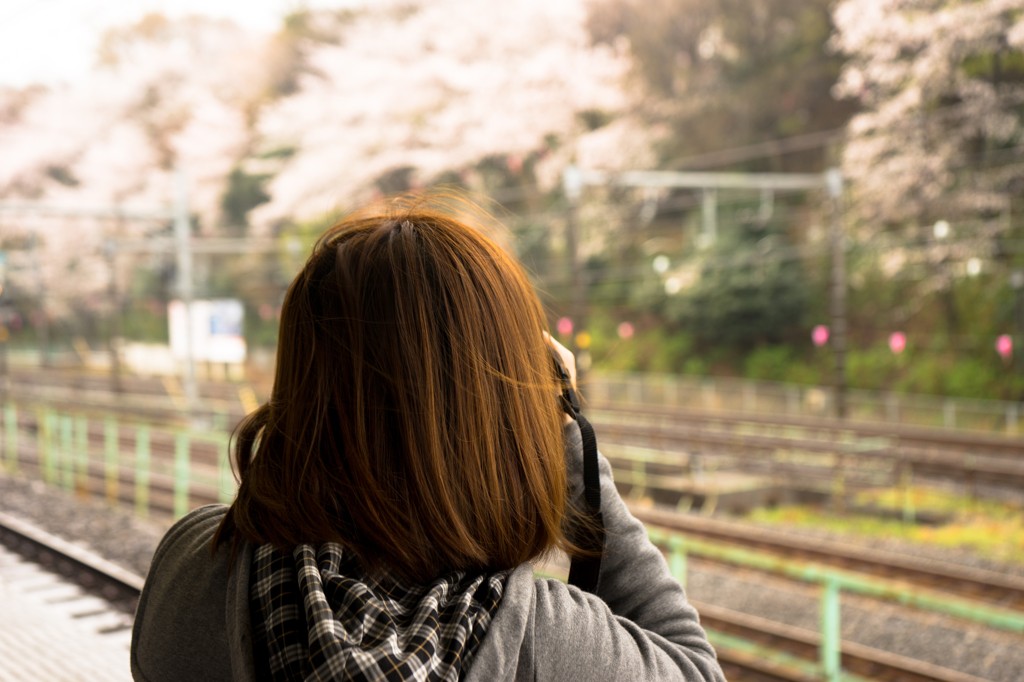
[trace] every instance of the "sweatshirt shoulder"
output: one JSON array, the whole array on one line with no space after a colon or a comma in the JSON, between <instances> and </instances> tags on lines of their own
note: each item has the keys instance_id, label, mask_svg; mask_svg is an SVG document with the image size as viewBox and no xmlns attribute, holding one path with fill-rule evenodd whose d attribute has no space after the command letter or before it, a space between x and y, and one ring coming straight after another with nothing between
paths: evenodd
<instances>
[{"instance_id":1,"label":"sweatshirt shoulder","mask_svg":"<svg viewBox=\"0 0 1024 682\"><path fill-rule=\"evenodd\" d=\"M199 508L177 521L164 536L153 558L136 613L131 648L131 666L134 679L155 682L186 679L231 679L230 646L228 635L228 617L225 608L229 587L229 569L226 548L221 548L214 557L210 555L210 543L227 509L223 504Z\"/></svg>"},{"instance_id":2,"label":"sweatshirt shoulder","mask_svg":"<svg viewBox=\"0 0 1024 682\"><path fill-rule=\"evenodd\" d=\"M181 542L191 542L197 540L210 541L216 532L228 509L225 505L216 504L200 507L190 512L174 523L161 540L154 556L154 563L171 547Z\"/></svg>"}]
</instances>

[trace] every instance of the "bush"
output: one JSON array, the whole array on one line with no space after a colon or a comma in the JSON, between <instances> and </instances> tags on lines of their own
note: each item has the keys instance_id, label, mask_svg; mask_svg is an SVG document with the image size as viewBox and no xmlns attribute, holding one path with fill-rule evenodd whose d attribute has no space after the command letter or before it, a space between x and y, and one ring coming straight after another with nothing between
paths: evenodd
<instances>
[{"instance_id":1,"label":"bush","mask_svg":"<svg viewBox=\"0 0 1024 682\"><path fill-rule=\"evenodd\" d=\"M1000 389L1000 373L990 364L974 359L967 359L956 363L944 374L944 388L947 395L959 397L980 398L998 398L1002 397Z\"/></svg>"},{"instance_id":2,"label":"bush","mask_svg":"<svg viewBox=\"0 0 1024 682\"><path fill-rule=\"evenodd\" d=\"M752 379L768 381L787 381L790 370L794 363L792 352L788 346L762 346L748 355L745 362L745 376Z\"/></svg>"}]
</instances>

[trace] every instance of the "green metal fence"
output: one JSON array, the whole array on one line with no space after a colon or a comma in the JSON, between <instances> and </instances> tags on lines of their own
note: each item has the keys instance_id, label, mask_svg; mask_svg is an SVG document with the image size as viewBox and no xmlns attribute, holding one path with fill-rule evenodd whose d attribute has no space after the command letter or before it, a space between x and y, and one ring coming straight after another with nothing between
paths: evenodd
<instances>
[{"instance_id":1,"label":"green metal fence","mask_svg":"<svg viewBox=\"0 0 1024 682\"><path fill-rule=\"evenodd\" d=\"M146 517L153 507L154 486L171 494L171 512L176 519L189 512L198 489L202 500L229 503L234 497L236 486L228 455L229 436L226 417L215 420L216 430L194 430L175 424L124 419L109 413L62 412L45 405L21 405L12 402L5 405L0 423L0 460L7 471L35 473L46 483L82 493L101 493L109 504L132 503L139 517ZM206 447L205 457L197 457L196 449ZM131 484L131 493L121 488L126 482ZM126 448L125 441L135 445Z\"/></svg>"},{"instance_id":2,"label":"green metal fence","mask_svg":"<svg viewBox=\"0 0 1024 682\"><path fill-rule=\"evenodd\" d=\"M840 667L841 646L840 595L844 592L896 603L936 613L959 618L1000 630L1024 635L1024 613L976 601L948 596L943 593L890 580L807 562L790 560L771 554L706 541L658 528L648 528L651 541L667 552L670 571L685 587L688 556L697 556L732 565L771 573L802 582L821 585L819 672L821 679L833 682L848 678ZM716 644L710 632L708 637Z\"/></svg>"},{"instance_id":3,"label":"green metal fence","mask_svg":"<svg viewBox=\"0 0 1024 682\"><path fill-rule=\"evenodd\" d=\"M0 461L8 471L36 473L46 483L81 492L100 489L110 505L132 502L137 515L144 517L151 511L155 480L160 479L163 491L170 491L172 514L176 519L189 511L198 488L206 489L206 499L228 503L233 499L236 487L228 456L229 437L226 418L218 421L216 430L199 431L172 424L125 420L109 414L60 412L44 405L19 405L13 402L4 404L0 430ZM685 585L690 555L821 585L820 618L821 644L815 674L830 682L854 678L841 670L840 607L842 592L890 601L1024 635L1024 613L961 598L889 580L717 543L658 528L648 528L650 539L666 552L671 573ZM721 633L708 633L713 644L735 648L743 646L792 666L792 657ZM646 486L651 476L635 467L636 484ZM196 445L207 447L207 457L196 458ZM125 479L132 482L132 492L122 494L121 486ZM135 444L131 449L123 446L125 439ZM101 485L89 486L90 477Z\"/></svg>"},{"instance_id":4,"label":"green metal fence","mask_svg":"<svg viewBox=\"0 0 1024 682\"><path fill-rule=\"evenodd\" d=\"M592 402L632 405L652 405L720 411L731 411L792 416L824 417L833 414L834 398L832 387L749 380L735 378L653 373L595 372L588 379L583 391ZM1024 414L1024 403L1012 401L957 398L943 396L848 389L846 398L849 420L997 432L1017 436Z\"/></svg>"}]
</instances>

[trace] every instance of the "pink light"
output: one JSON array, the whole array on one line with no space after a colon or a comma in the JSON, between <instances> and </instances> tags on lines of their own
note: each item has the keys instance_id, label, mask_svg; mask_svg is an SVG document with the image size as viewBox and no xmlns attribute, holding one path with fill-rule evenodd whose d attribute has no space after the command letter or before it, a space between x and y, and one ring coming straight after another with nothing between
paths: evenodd
<instances>
[{"instance_id":1,"label":"pink light","mask_svg":"<svg viewBox=\"0 0 1024 682\"><path fill-rule=\"evenodd\" d=\"M512 173L518 173L522 169L523 165L523 159L519 156L514 154L509 156L507 160L508 168Z\"/></svg>"},{"instance_id":2,"label":"pink light","mask_svg":"<svg viewBox=\"0 0 1024 682\"><path fill-rule=\"evenodd\" d=\"M559 334L563 336L567 336L571 334L573 330L573 323L571 319L567 317L561 317L557 323L557 329Z\"/></svg>"},{"instance_id":3,"label":"pink light","mask_svg":"<svg viewBox=\"0 0 1024 682\"><path fill-rule=\"evenodd\" d=\"M898 354L902 353L906 346L906 337L904 333L900 332L893 332L889 338L889 347L894 354Z\"/></svg>"},{"instance_id":4,"label":"pink light","mask_svg":"<svg viewBox=\"0 0 1024 682\"><path fill-rule=\"evenodd\" d=\"M823 325L817 325L812 330L812 336L811 334L812 341L816 347L821 347L827 343L830 335L828 326Z\"/></svg>"},{"instance_id":5,"label":"pink light","mask_svg":"<svg viewBox=\"0 0 1024 682\"><path fill-rule=\"evenodd\" d=\"M632 337L634 333L634 328L632 324L628 322L623 322L618 326L617 331L620 338L627 339Z\"/></svg>"},{"instance_id":6,"label":"pink light","mask_svg":"<svg viewBox=\"0 0 1024 682\"><path fill-rule=\"evenodd\" d=\"M1005 360L1011 356L1013 351L1013 342L1011 336L1004 334L997 337L995 347L1000 356Z\"/></svg>"}]
</instances>

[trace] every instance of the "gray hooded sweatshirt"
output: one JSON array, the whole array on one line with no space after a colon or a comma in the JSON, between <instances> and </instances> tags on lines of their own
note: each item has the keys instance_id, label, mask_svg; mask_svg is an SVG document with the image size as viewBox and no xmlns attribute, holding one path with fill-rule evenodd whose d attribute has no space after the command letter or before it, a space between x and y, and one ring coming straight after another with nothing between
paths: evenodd
<instances>
[{"instance_id":1,"label":"gray hooded sweatshirt","mask_svg":"<svg viewBox=\"0 0 1024 682\"><path fill-rule=\"evenodd\" d=\"M662 554L648 539L645 527L628 512L614 486L610 465L602 455L600 459L602 510L607 532L606 553L602 560L597 594L589 594L554 579L535 579L532 565L523 563L508 575L502 598L484 637L461 676L465 682L558 682L725 681L713 650L679 582L672 578ZM136 682L174 682L208 680L250 682L256 679L250 609L250 580L254 549L246 542L229 567L229 547L222 547L211 559L208 546L228 507L216 505L199 508L177 522L167 533L155 553L136 614L131 647L131 671ZM565 427L568 473L574 499L582 500L582 444L578 426L574 421Z\"/></svg>"}]
</instances>

